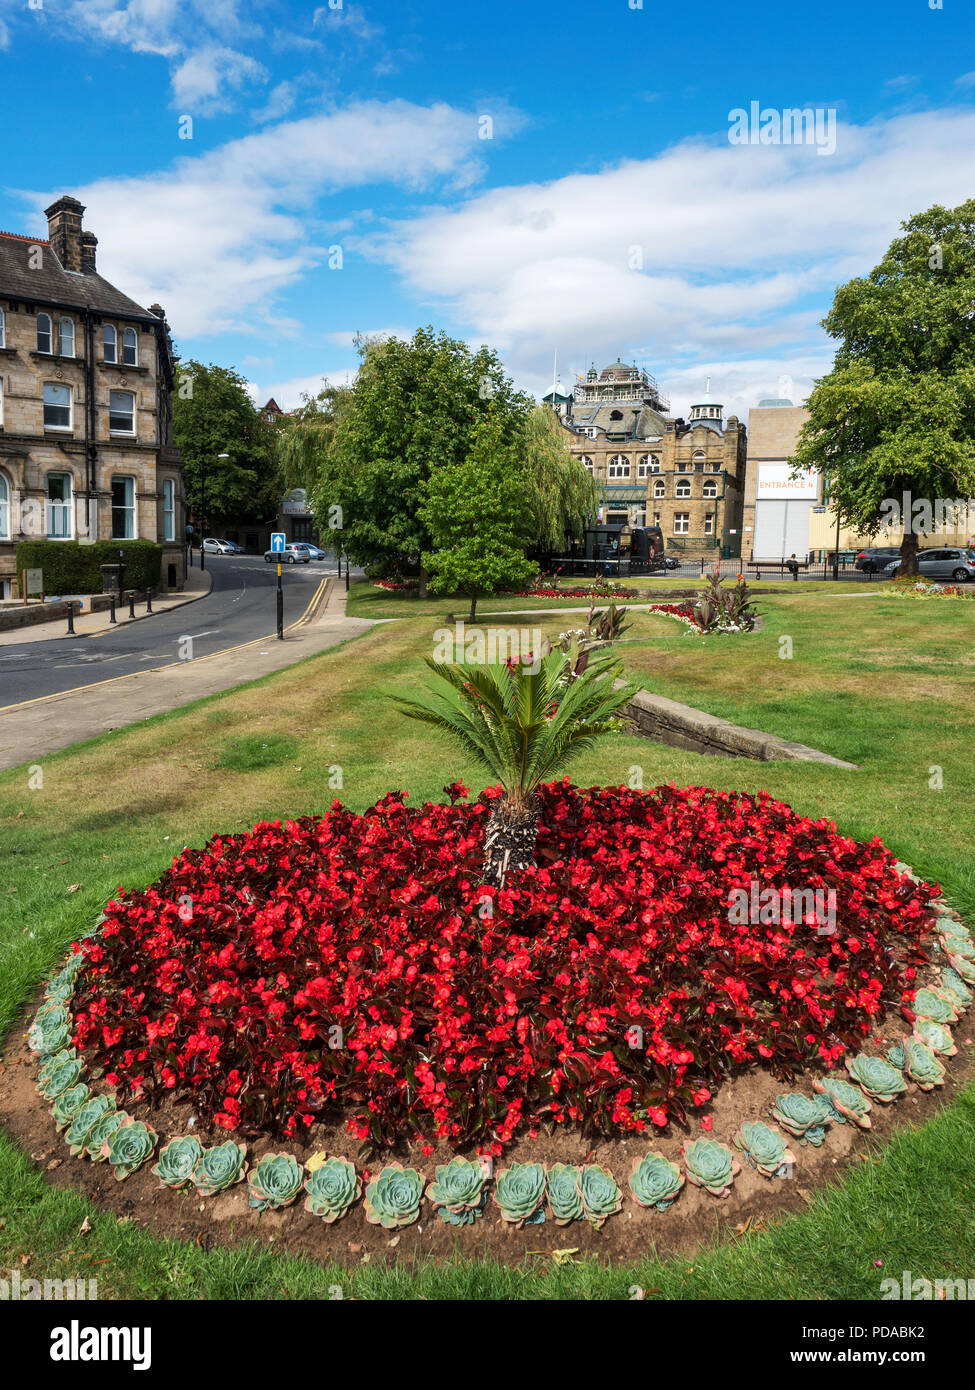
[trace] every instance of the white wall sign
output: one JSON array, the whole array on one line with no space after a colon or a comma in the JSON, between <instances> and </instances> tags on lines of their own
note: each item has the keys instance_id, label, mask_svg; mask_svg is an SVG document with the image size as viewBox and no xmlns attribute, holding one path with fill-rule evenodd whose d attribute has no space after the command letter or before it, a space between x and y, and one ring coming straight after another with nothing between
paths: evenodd
<instances>
[{"instance_id":1,"label":"white wall sign","mask_svg":"<svg viewBox=\"0 0 975 1390\"><path fill-rule=\"evenodd\" d=\"M304 488L295 488L281 500L281 515L309 515L308 510L306 492Z\"/></svg>"},{"instance_id":2,"label":"white wall sign","mask_svg":"<svg viewBox=\"0 0 975 1390\"><path fill-rule=\"evenodd\" d=\"M803 499L817 501L819 497L819 476L817 471L813 469L805 470L796 477L792 477L792 464L784 462L764 463L759 465L756 500L784 500Z\"/></svg>"}]
</instances>

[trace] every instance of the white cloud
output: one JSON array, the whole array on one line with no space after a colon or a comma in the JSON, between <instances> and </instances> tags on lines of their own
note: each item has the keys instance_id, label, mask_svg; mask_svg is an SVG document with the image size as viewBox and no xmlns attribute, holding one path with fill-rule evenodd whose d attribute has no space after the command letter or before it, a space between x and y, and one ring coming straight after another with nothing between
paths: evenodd
<instances>
[{"instance_id":1,"label":"white cloud","mask_svg":"<svg viewBox=\"0 0 975 1390\"><path fill-rule=\"evenodd\" d=\"M218 46L207 46L191 54L181 62L172 75L173 105L194 114L208 115L230 109L238 91L246 84L266 82L268 75L266 69L254 59L232 49Z\"/></svg>"},{"instance_id":2,"label":"white cloud","mask_svg":"<svg viewBox=\"0 0 975 1390\"><path fill-rule=\"evenodd\" d=\"M584 367L647 344L647 355L676 377L686 362L756 357L778 347L783 356L823 351L825 338L814 325L828 306L836 282L870 270L906 218L936 202L955 204L971 196L970 151L975 140L975 112L957 109L840 126L836 155L821 158L813 147L684 142L649 160L631 160L599 172L483 192L455 208L431 210L362 241L358 248L395 269L415 297L439 303L445 313L500 349L517 378L544 377L555 346ZM630 268L639 255L643 269Z\"/></svg>"},{"instance_id":3,"label":"white cloud","mask_svg":"<svg viewBox=\"0 0 975 1390\"><path fill-rule=\"evenodd\" d=\"M184 156L170 172L141 177L100 180L72 191L87 206L86 224L99 238L99 267L140 304L162 303L178 339L266 327L272 321L275 337L288 327L272 309L274 294L319 263L323 250L314 243L311 214L318 199L337 190L379 183L419 191L441 181L469 183L480 167L473 155L477 131L473 115L444 105L424 107L398 102L365 102L261 130L196 158ZM38 214L63 188L22 195Z\"/></svg>"}]
</instances>

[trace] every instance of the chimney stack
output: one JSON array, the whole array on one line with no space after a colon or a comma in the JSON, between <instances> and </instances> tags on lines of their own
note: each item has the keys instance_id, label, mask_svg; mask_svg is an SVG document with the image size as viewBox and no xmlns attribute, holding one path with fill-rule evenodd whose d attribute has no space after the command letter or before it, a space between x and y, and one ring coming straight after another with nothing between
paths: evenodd
<instances>
[{"instance_id":1,"label":"chimney stack","mask_svg":"<svg viewBox=\"0 0 975 1390\"><path fill-rule=\"evenodd\" d=\"M53 250L63 269L80 273L84 270L82 251L82 217L86 208L76 199L66 195L60 198L45 211L49 227L49 238ZM93 247L91 254L94 260Z\"/></svg>"},{"instance_id":2,"label":"chimney stack","mask_svg":"<svg viewBox=\"0 0 975 1390\"><path fill-rule=\"evenodd\" d=\"M84 274L94 274L96 270L96 251L98 239L93 233L84 230L81 234L81 268Z\"/></svg>"}]
</instances>

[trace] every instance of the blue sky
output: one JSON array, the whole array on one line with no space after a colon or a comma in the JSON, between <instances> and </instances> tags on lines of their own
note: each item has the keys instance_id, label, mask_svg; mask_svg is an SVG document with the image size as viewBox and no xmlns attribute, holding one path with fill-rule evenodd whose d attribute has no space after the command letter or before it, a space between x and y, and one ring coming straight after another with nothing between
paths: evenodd
<instances>
[{"instance_id":1,"label":"blue sky","mask_svg":"<svg viewBox=\"0 0 975 1390\"><path fill-rule=\"evenodd\" d=\"M407 332L429 321L464 339L496 345L519 385L541 392L550 384L556 350L563 387L588 366L622 356L647 366L681 412L712 376L712 393L741 414L764 395L803 396L830 362L830 346L818 326L837 281L870 270L904 218L936 201L952 205L975 195L975 23L967 0L871 0L803 6L660 5L659 0L354 2L241 4L228 0L0 0L0 46L5 112L0 228L41 234L43 206L64 191L87 204L86 225L98 235L100 271L138 300L165 305L181 354L238 366L259 396L293 406L301 391L355 372L354 333ZM835 113L835 150L824 154L813 144L730 144L729 113L756 101L761 111L812 107Z\"/></svg>"}]
</instances>

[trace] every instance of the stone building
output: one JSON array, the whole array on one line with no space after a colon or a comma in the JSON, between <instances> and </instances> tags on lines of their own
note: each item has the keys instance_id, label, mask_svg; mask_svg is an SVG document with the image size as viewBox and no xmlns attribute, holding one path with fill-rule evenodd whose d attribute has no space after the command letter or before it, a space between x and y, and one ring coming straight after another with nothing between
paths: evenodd
<instances>
[{"instance_id":1,"label":"stone building","mask_svg":"<svg viewBox=\"0 0 975 1390\"><path fill-rule=\"evenodd\" d=\"M691 558L740 553L746 457L746 430L734 415L725 420L723 406L707 398L691 407L687 420L668 415L669 404L652 377L642 370L618 360L598 374L593 366L569 397L548 395L568 435L570 450L604 487L603 520L634 526L660 525L667 550Z\"/></svg>"},{"instance_id":2,"label":"stone building","mask_svg":"<svg viewBox=\"0 0 975 1390\"><path fill-rule=\"evenodd\" d=\"M49 237L45 240L0 231L0 597L17 597L16 547L19 540L92 541L142 539L163 543L162 587L179 588L184 582L185 512L181 455L173 443L171 400L175 382L174 354L162 307L142 308L96 272L96 236L82 228L83 204L65 195L47 209Z\"/></svg>"}]
</instances>

